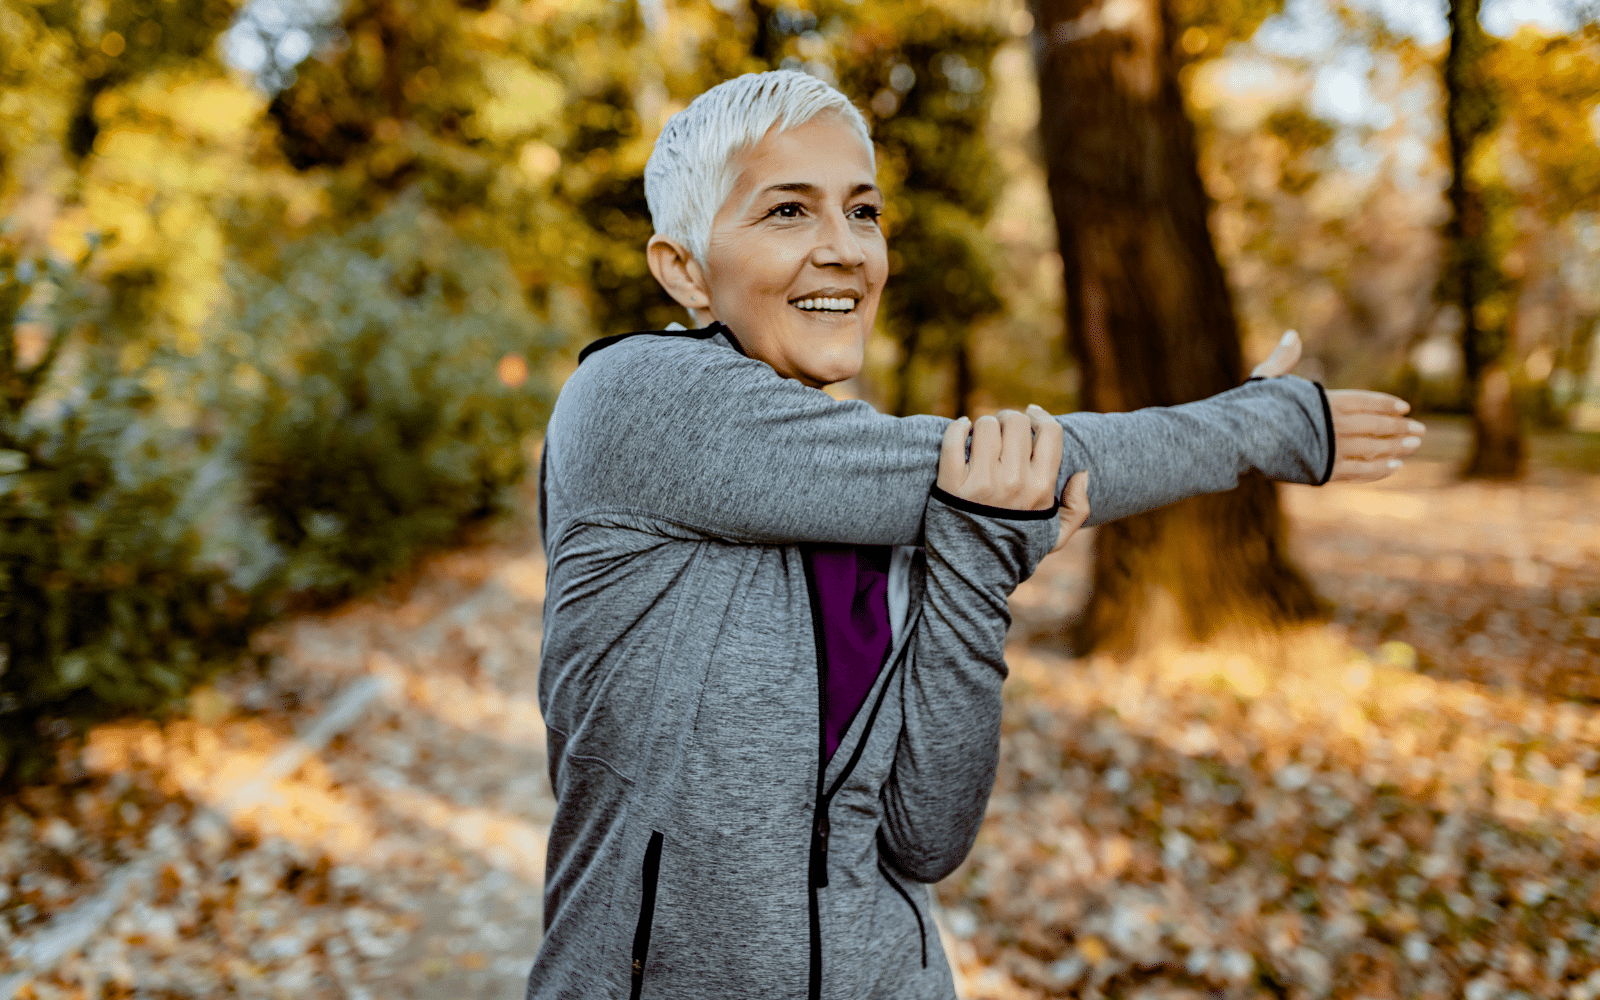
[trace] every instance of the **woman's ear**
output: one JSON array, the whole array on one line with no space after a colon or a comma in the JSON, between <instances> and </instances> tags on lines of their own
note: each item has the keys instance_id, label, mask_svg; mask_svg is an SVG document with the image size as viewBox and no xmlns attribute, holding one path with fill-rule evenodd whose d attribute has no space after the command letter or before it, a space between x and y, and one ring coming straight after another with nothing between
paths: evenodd
<instances>
[{"instance_id":1,"label":"woman's ear","mask_svg":"<svg viewBox=\"0 0 1600 1000\"><path fill-rule=\"evenodd\" d=\"M646 251L648 267L658 282L674 300L688 309L698 322L698 314L704 312L716 319L711 303L703 267L681 243L657 233L649 240Z\"/></svg>"}]
</instances>

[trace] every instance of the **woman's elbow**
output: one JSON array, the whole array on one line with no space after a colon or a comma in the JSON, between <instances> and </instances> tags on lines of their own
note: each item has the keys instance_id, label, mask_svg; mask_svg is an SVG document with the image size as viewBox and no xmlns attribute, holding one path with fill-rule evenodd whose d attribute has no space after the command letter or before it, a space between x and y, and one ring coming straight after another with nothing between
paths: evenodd
<instances>
[{"instance_id":1,"label":"woman's elbow","mask_svg":"<svg viewBox=\"0 0 1600 1000\"><path fill-rule=\"evenodd\" d=\"M950 875L967 857L976 838L976 828L968 834L964 831L935 838L918 838L922 842L912 844L896 843L893 837L881 838L880 845L893 867L906 876L919 882L936 883Z\"/></svg>"}]
</instances>

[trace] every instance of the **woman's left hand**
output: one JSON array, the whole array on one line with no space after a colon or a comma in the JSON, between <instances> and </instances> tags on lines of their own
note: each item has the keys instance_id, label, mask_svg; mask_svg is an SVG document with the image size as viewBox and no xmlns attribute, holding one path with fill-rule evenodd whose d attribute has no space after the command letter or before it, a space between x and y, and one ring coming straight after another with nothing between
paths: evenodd
<instances>
[{"instance_id":1,"label":"woman's left hand","mask_svg":"<svg viewBox=\"0 0 1600 1000\"><path fill-rule=\"evenodd\" d=\"M1362 390L1326 390L1333 426L1335 461L1329 482L1369 482L1385 478L1402 467L1403 461L1420 447L1426 425L1406 417L1410 407L1403 399L1384 393ZM1271 378L1289 373L1299 361L1302 349L1298 334L1291 330L1286 333L1271 355L1253 370L1252 377Z\"/></svg>"},{"instance_id":2,"label":"woman's left hand","mask_svg":"<svg viewBox=\"0 0 1600 1000\"><path fill-rule=\"evenodd\" d=\"M949 425L943 439L937 485L946 492L978 504L1010 510L1045 510L1056 503L1055 488L1062 456L1063 429L1042 407L1030 406L1026 414L1007 409L994 416L982 416L974 423L963 417ZM1061 497L1060 517L1061 531L1053 550L1061 547L1089 516L1086 472L1079 472L1070 478ZM966 445L970 429L970 455Z\"/></svg>"}]
</instances>

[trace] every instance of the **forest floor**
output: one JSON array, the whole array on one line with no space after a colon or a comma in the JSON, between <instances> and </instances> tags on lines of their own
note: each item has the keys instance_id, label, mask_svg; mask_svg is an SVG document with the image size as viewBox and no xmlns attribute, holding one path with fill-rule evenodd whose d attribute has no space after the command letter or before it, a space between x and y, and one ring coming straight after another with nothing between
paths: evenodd
<instances>
[{"instance_id":1,"label":"forest floor","mask_svg":"<svg viewBox=\"0 0 1600 1000\"><path fill-rule=\"evenodd\" d=\"M1521 484L1461 484L1450 475L1462 430L1435 422L1427 452L1391 481L1373 486L1285 490L1297 557L1335 607L1333 621L1268 648L1152 653L1133 663L1067 657L1055 641L1064 612L1082 603L1091 533L1085 532L1017 592L1001 775L977 849L937 891L966 997L1271 997L1600 998L1600 468L1590 439L1542 440L1534 472ZM538 940L545 831L552 815L535 692L544 564L526 517L499 524L477 544L433 559L383 592L325 614L287 620L259 637L248 666L194 697L182 718L101 726L65 755L61 782L27 789L0 807L0 1000L133 997L518 998ZM32 967L52 931L85 919L98 901L110 919L63 959Z\"/></svg>"}]
</instances>

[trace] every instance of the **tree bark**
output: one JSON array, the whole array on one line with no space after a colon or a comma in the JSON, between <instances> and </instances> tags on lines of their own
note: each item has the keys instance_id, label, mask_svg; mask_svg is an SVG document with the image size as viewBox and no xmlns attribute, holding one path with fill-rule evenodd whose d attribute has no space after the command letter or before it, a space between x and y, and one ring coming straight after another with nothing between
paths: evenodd
<instances>
[{"instance_id":1,"label":"tree bark","mask_svg":"<svg viewBox=\"0 0 1600 1000\"><path fill-rule=\"evenodd\" d=\"M1488 209L1482 190L1471 176L1472 160L1483 142L1491 136L1501 117L1498 97L1486 63L1490 41L1479 20L1481 0L1452 0L1449 7L1450 43L1443 70L1446 99L1446 119L1451 181L1447 194L1452 213L1446 225L1447 258L1443 294L1460 309L1466 400L1473 414L1474 436L1473 451L1462 473L1467 476L1505 478L1521 475L1526 451L1520 413L1504 358L1509 342L1509 309L1487 310L1481 308L1490 297L1510 298L1506 280L1491 242Z\"/></svg>"},{"instance_id":2,"label":"tree bark","mask_svg":"<svg viewBox=\"0 0 1600 1000\"><path fill-rule=\"evenodd\" d=\"M974 367L972 339L969 332L962 339L956 350L954 361L953 386L953 393L955 401L955 414L968 414L972 413L977 386Z\"/></svg>"},{"instance_id":3,"label":"tree bark","mask_svg":"<svg viewBox=\"0 0 1600 1000\"><path fill-rule=\"evenodd\" d=\"M1112 412L1196 400L1237 386L1245 376L1232 295L1208 230L1209 201L1199 175L1194 132L1179 89L1170 13L1160 0L1039 0L1041 134L1065 277L1068 343L1081 369L1084 408ZM1072 638L1081 651L1098 647L1127 652L1169 640L1205 640L1225 630L1269 630L1319 616L1320 604L1308 580L1287 558L1286 526L1275 484L1253 474L1231 493L1202 497L1100 528L1096 539L1092 594Z\"/></svg>"}]
</instances>

